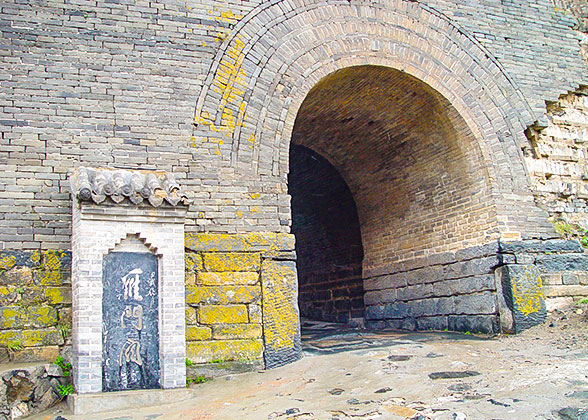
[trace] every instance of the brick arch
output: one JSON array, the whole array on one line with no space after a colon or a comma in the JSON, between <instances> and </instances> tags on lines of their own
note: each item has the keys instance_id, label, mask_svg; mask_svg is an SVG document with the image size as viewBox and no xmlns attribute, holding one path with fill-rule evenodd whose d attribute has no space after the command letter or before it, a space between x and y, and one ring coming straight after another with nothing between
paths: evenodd
<instances>
[{"instance_id":1,"label":"brick arch","mask_svg":"<svg viewBox=\"0 0 588 420\"><path fill-rule=\"evenodd\" d=\"M345 67L364 65L381 65L401 70L423 81L444 96L458 111L474 134L487 168L488 180L494 196L512 194L510 203L497 203L499 214L507 213L514 201L529 214L536 212L528 187L527 176L520 150L525 141L524 130L535 118L517 88L487 51L446 18L419 4L400 0L386 0L378 2L360 2L352 4L346 1L314 2L293 8L291 2L269 2L255 9L236 26L212 64L206 86L198 98L195 121L196 125L207 126L231 142L231 164L240 172L285 179L288 169L288 148L296 115L302 102L312 87L328 74ZM502 230L522 231L513 218L505 217Z\"/></svg>"}]
</instances>

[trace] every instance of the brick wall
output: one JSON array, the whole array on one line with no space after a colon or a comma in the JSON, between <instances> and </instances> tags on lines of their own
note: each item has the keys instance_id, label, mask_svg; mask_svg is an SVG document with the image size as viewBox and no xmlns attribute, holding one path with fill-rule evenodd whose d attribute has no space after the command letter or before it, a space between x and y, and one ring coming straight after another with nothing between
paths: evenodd
<instances>
[{"instance_id":1,"label":"brick wall","mask_svg":"<svg viewBox=\"0 0 588 420\"><path fill-rule=\"evenodd\" d=\"M63 250L48 250L46 251L4 251L0 253L0 363L9 361L24 362L40 360L54 361L57 356L65 352L65 345L70 343L71 335L71 252Z\"/></svg>"},{"instance_id":2,"label":"brick wall","mask_svg":"<svg viewBox=\"0 0 588 420\"><path fill-rule=\"evenodd\" d=\"M187 358L197 365L190 370L200 372L209 372L210 364L228 363L234 368L240 364L247 364L249 369L263 366L274 367L296 360L300 357L300 338L298 309L296 299L298 288L296 276L294 245L294 236L264 232L251 234L187 234L185 242L186 250L186 324Z\"/></svg>"},{"instance_id":3,"label":"brick wall","mask_svg":"<svg viewBox=\"0 0 588 420\"><path fill-rule=\"evenodd\" d=\"M0 193L1 246L5 249L68 249L71 230L66 171L80 165L167 169L183 176L182 181L198 200L189 210L188 231L289 231L289 203L286 191L288 135L276 143L276 131L292 123L296 114L285 116L286 105L278 94L257 91L273 85L295 104L304 98L304 88L298 89L290 71L282 83L272 81L281 66L267 68L266 47L286 37L282 20L272 14L301 17L286 27L313 27L323 14L332 22L346 14L365 34L366 46L355 44L356 29L348 31L349 41L330 45L327 50L297 54L294 45L314 45L294 38L275 58L281 63L299 60L309 70L314 64L355 47L371 52L362 60L377 61L405 52L382 50L387 31L374 32L361 14L373 14L378 25L394 21L402 27L407 40L397 44L418 55L424 54L412 41L422 21L429 21L431 37L450 28L443 21L462 27L467 37L454 32L444 38L435 38L434 44L449 43L477 58L479 53L462 46L462 39L470 39L471 45L481 45L498 60L499 68L518 85L509 95L526 97L538 117L545 99L551 100L585 80L583 65L577 56L577 37L571 16L555 11L548 0L521 0L504 4L484 0L483 7L443 0L422 3L369 2L375 9L331 0L320 13L312 0L296 6L286 2L272 6L262 1L121 2L111 3L81 0L75 3L53 0L42 4L12 3L2 5L0 24L3 36L2 65L0 81L2 124L0 159L2 165ZM434 85L436 71L421 60L422 77ZM216 115L211 121L195 111L212 107ZM461 88L446 86L445 94L468 95ZM518 109L528 125L536 118L528 110ZM411 72L409 55L389 65L401 63ZM237 21L250 28L236 38ZM266 34L267 41L260 42L249 33ZM253 88L245 102L240 99L247 86ZM314 62L306 64L303 54L315 54ZM232 81L228 86L222 83L222 73ZM261 137L257 123L267 126ZM457 95L452 102L462 112ZM239 114L242 104L249 106L244 114ZM194 115L201 123L193 130ZM467 82L476 90L475 77ZM306 79L315 84L317 74ZM265 108L268 118L258 118ZM457 63L469 54L454 57ZM222 103L216 110L215 95ZM219 66L221 60L231 64L227 67ZM491 114L488 108L475 114ZM521 136L521 132L501 136ZM484 91L497 91L489 85ZM232 54L239 64L228 59Z\"/></svg>"},{"instance_id":4,"label":"brick wall","mask_svg":"<svg viewBox=\"0 0 588 420\"><path fill-rule=\"evenodd\" d=\"M360 227L354 200L344 180L326 159L304 147L292 146L290 156L289 193L292 197L292 231L296 238L297 260L299 283L299 304L301 316L323 321L347 322L354 318L363 319L363 282L361 271L363 256Z\"/></svg>"},{"instance_id":5,"label":"brick wall","mask_svg":"<svg viewBox=\"0 0 588 420\"><path fill-rule=\"evenodd\" d=\"M520 149L531 146L523 131L536 121L548 125L544 104L588 81L585 63L581 60L574 17L546 0L482 1L434 0L418 3L399 0L270 2L226 0L102 2L53 0L39 4L27 2L1 4L0 22L3 46L0 50L0 250L22 250L25 261L29 252L65 252L71 248L71 210L67 172L81 165L171 170L194 199L185 222L188 233L288 234L291 222L287 180L290 143L306 145L312 128L335 130L335 122L347 132L346 148L311 147L334 164L350 188L357 204L364 245L364 275L370 270L391 267L399 261L452 252L504 238L548 238L554 235L545 213L536 207ZM313 122L303 108L298 128L295 123L301 104L319 80L342 68L370 64L403 70L379 86L397 102L393 118L382 122L370 118L391 102L354 98L360 115L343 115L343 107ZM293 278L292 256L280 256L260 260L280 281L257 286L269 293L268 320L264 333L286 327L288 340L266 339L266 361L296 358L296 333L289 315L285 327L279 323L281 301L268 291L275 287L285 296L293 295L283 280ZM40 286L25 273L5 282L11 288ZM34 262L11 265L2 273L44 269ZM581 186L574 168L560 182ZM45 327L60 345L53 317ZM394 97L394 89L407 89L414 97ZM567 202L556 190L547 192L558 203ZM578 112L576 98L562 107ZM38 306L66 309L44 301ZM35 315L18 322L34 324ZM375 99L383 92L366 90ZM562 126L552 114L552 126ZM388 167L377 166L385 157Z\"/></svg>"}]
</instances>

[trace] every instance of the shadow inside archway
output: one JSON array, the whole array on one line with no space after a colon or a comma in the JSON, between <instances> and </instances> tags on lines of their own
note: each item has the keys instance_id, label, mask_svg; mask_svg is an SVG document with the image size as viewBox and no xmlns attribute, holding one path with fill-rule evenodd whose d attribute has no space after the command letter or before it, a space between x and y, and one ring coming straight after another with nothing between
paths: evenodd
<instances>
[{"instance_id":1,"label":"shadow inside archway","mask_svg":"<svg viewBox=\"0 0 588 420\"><path fill-rule=\"evenodd\" d=\"M332 354L350 351L378 349L377 348L416 344L421 343L463 341L469 340L478 341L490 340L491 336L479 335L470 335L462 333L439 331L413 332L388 329L378 330L355 328L346 324L332 323L302 319L301 324L302 348L304 353L310 355L319 355ZM426 357L435 358L436 354L432 353Z\"/></svg>"}]
</instances>

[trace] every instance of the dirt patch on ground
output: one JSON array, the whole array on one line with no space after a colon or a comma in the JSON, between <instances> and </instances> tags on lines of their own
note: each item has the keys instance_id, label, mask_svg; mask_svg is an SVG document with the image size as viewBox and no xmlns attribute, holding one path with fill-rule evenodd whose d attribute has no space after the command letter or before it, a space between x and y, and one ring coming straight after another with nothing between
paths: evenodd
<instances>
[{"instance_id":1,"label":"dirt patch on ground","mask_svg":"<svg viewBox=\"0 0 588 420\"><path fill-rule=\"evenodd\" d=\"M588 302L583 300L560 307L549 312L546 322L523 332L516 336L502 336L500 340L514 340L520 342L522 346L526 342L531 342L541 340L547 345L559 350L584 350L588 349Z\"/></svg>"}]
</instances>

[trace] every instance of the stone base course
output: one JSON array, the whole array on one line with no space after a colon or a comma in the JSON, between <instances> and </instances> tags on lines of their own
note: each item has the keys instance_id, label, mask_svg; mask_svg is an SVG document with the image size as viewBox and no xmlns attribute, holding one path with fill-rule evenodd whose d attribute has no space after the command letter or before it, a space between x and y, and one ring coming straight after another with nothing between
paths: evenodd
<instances>
[{"instance_id":1,"label":"stone base course","mask_svg":"<svg viewBox=\"0 0 588 420\"><path fill-rule=\"evenodd\" d=\"M20 362L45 360L53 361L70 341L71 332L71 252L63 250L45 250L43 251L0 251L0 363L10 361Z\"/></svg>"},{"instance_id":2,"label":"stone base course","mask_svg":"<svg viewBox=\"0 0 588 420\"><path fill-rule=\"evenodd\" d=\"M234 365L240 370L262 366L274 367L300 357L297 303L297 287L293 235L270 233L245 234L185 234L186 302L186 323L187 357L194 366L189 369L208 373L212 366L221 363L229 363L225 370Z\"/></svg>"},{"instance_id":3,"label":"stone base course","mask_svg":"<svg viewBox=\"0 0 588 420\"><path fill-rule=\"evenodd\" d=\"M588 274L588 256L577 241L553 240L548 241L533 240L514 242L495 242L458 251L393 264L371 272L372 276L364 280L367 326L377 328L388 327L411 330L433 329L490 333L509 332L519 332L545 320L545 299L544 278L552 282L558 281L579 282Z\"/></svg>"},{"instance_id":4,"label":"stone base course","mask_svg":"<svg viewBox=\"0 0 588 420\"><path fill-rule=\"evenodd\" d=\"M68 406L74 415L80 415L112 411L130 410L139 407L154 405L172 404L178 402L189 399L192 394L192 390L185 389L147 390L139 390L90 394L75 394L68 396L67 401Z\"/></svg>"}]
</instances>

